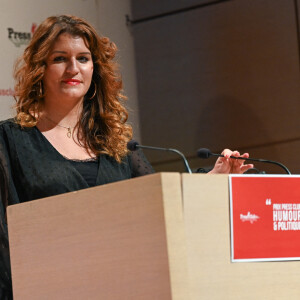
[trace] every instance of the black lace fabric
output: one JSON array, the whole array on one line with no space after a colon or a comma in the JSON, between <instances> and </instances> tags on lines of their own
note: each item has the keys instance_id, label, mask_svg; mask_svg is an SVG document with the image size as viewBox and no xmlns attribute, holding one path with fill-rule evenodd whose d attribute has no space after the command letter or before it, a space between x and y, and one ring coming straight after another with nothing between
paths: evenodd
<instances>
[{"instance_id":1,"label":"black lace fabric","mask_svg":"<svg viewBox=\"0 0 300 300\"><path fill-rule=\"evenodd\" d=\"M136 151L131 152L130 158L131 156L131 162L132 178L142 176L149 174L151 174L155 172L153 168L145 156L142 150L141 149L137 149Z\"/></svg>"},{"instance_id":2,"label":"black lace fabric","mask_svg":"<svg viewBox=\"0 0 300 300\"><path fill-rule=\"evenodd\" d=\"M12 120L0 122L0 241L0 299L12 299L12 293L10 267L8 235L6 217L6 209L8 205L12 205L24 202L87 188L92 185L101 185L153 173L153 169L141 150L132 152L124 158L122 163L118 163L114 158L104 154L99 156L97 161L77 162L73 162L63 157L35 127L23 129ZM78 168L77 164L84 165L84 170Z\"/></svg>"},{"instance_id":3,"label":"black lace fabric","mask_svg":"<svg viewBox=\"0 0 300 300\"><path fill-rule=\"evenodd\" d=\"M8 233L6 215L6 208L8 204L9 200L8 188L9 184L9 170L7 162L6 164L7 158L5 148L4 150L0 144L0 194L1 198L0 205L0 300L9 300L13 299L12 290L9 250Z\"/></svg>"}]
</instances>

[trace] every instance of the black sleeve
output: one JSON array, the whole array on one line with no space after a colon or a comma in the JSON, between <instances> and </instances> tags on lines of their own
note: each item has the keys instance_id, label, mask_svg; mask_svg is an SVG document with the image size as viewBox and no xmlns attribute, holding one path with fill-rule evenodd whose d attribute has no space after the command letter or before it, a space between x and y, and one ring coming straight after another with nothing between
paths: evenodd
<instances>
[{"instance_id":1,"label":"black sleeve","mask_svg":"<svg viewBox=\"0 0 300 300\"><path fill-rule=\"evenodd\" d=\"M8 234L6 216L6 209L8 201L8 186L7 171L3 165L0 158L0 194L1 198L0 207L0 299L12 299L12 287L10 265L9 247L8 238Z\"/></svg>"},{"instance_id":2,"label":"black sleeve","mask_svg":"<svg viewBox=\"0 0 300 300\"><path fill-rule=\"evenodd\" d=\"M133 178L145 175L154 173L155 172L153 168L145 156L142 150L140 149L135 150L137 151L133 151L130 153L131 169L131 174Z\"/></svg>"},{"instance_id":3,"label":"black sleeve","mask_svg":"<svg viewBox=\"0 0 300 300\"><path fill-rule=\"evenodd\" d=\"M12 286L11 277L10 260L9 251L8 232L6 214L6 209L8 205L13 203L10 198L14 193L13 181L12 180L10 162L6 136L4 132L2 127L0 127L0 299L3 300L13 299L12 294Z\"/></svg>"}]
</instances>

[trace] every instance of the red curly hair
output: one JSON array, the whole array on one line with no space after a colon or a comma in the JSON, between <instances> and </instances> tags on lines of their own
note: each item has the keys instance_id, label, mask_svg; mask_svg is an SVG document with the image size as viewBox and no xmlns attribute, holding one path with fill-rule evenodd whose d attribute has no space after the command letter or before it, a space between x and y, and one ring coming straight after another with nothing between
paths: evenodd
<instances>
[{"instance_id":1,"label":"red curly hair","mask_svg":"<svg viewBox=\"0 0 300 300\"><path fill-rule=\"evenodd\" d=\"M49 54L51 47L61 33L66 33L82 37L91 52L94 66L91 85L83 101L83 107L80 119L77 125L78 129L78 139L81 145L96 155L103 153L113 157L119 162L128 152L127 147L127 143L132 137L132 129L130 125L126 124L128 113L122 103L126 98L122 92L122 81L118 71L118 67L114 59L117 49L115 44L111 42L108 38L99 36L94 28L84 20L74 16L63 15L50 17L41 23L35 32L30 43L25 50L23 55L17 62L14 75L16 82L15 87L16 107L17 113L16 120L23 127L31 127L36 126L40 113L43 108L44 97L43 90L43 78L46 67L46 60Z\"/></svg>"}]
</instances>

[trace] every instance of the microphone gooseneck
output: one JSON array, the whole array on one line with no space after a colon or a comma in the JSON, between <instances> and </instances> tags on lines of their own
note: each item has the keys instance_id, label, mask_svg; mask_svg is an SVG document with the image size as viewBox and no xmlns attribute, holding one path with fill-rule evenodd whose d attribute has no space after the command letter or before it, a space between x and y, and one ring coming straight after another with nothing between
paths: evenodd
<instances>
[{"instance_id":1,"label":"microphone gooseneck","mask_svg":"<svg viewBox=\"0 0 300 300\"><path fill-rule=\"evenodd\" d=\"M201 148L197 150L197 156L200 158L206 159L212 156L213 156L213 154L209 149L205 148Z\"/></svg>"},{"instance_id":2,"label":"microphone gooseneck","mask_svg":"<svg viewBox=\"0 0 300 300\"><path fill-rule=\"evenodd\" d=\"M274 164L284 169L287 174L291 175L291 173L288 168L281 163L274 161L263 159L247 158L230 156L230 158L235 159L237 159L249 161L253 161L265 163ZM206 159L212 156L223 157L225 155L212 153L209 149L205 148L202 148L197 151L197 156L200 158Z\"/></svg>"},{"instance_id":3,"label":"microphone gooseneck","mask_svg":"<svg viewBox=\"0 0 300 300\"><path fill-rule=\"evenodd\" d=\"M140 145L137 141L133 140L132 140L128 142L127 146L128 150L132 151L136 151L139 148L152 150L161 151L166 151L175 153L181 156L181 158L182 158L187 172L191 174L192 172L187 160L183 154L179 150L170 148L165 148L149 146Z\"/></svg>"},{"instance_id":4,"label":"microphone gooseneck","mask_svg":"<svg viewBox=\"0 0 300 300\"><path fill-rule=\"evenodd\" d=\"M137 146L139 145L137 141L133 140L130 140L127 144L127 149L131 151L135 151L137 150Z\"/></svg>"}]
</instances>

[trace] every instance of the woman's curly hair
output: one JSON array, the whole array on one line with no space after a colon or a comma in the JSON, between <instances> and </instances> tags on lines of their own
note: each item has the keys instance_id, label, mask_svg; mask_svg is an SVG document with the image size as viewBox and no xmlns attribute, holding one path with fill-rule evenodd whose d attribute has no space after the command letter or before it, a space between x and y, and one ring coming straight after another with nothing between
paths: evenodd
<instances>
[{"instance_id":1,"label":"woman's curly hair","mask_svg":"<svg viewBox=\"0 0 300 300\"><path fill-rule=\"evenodd\" d=\"M37 29L34 34L30 43L25 50L23 55L17 62L14 75L16 82L15 87L16 107L17 113L16 120L23 127L32 127L36 125L43 108L44 97L43 86L43 78L46 67L46 60L49 54L51 47L61 33L67 33L73 36L79 36L83 38L92 55L94 67L91 86L84 98L81 116L77 125L78 129L78 139L81 145L96 155L103 153L113 157L119 162L128 153L127 146L127 142L132 138L132 129L130 125L126 124L128 113L122 103L126 98L122 92L122 81L118 71L118 67L114 59L117 49L115 45L108 38L99 36L94 28L85 21L75 16L63 15L48 17Z\"/></svg>"}]
</instances>

